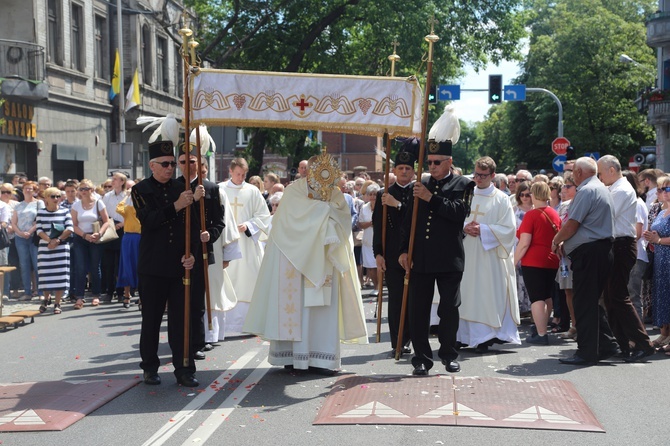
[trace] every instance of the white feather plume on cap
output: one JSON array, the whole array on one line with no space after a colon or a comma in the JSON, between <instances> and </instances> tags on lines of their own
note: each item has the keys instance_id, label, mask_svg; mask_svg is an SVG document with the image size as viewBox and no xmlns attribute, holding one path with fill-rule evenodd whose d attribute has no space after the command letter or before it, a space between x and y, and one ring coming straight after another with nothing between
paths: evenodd
<instances>
[{"instance_id":1,"label":"white feather plume on cap","mask_svg":"<svg viewBox=\"0 0 670 446\"><path fill-rule=\"evenodd\" d=\"M201 123L199 127L200 141L200 147L201 153L207 155L210 151L215 153L216 149L216 145L213 139L207 130L207 126ZM191 144L197 144L196 128L194 128L191 133L189 140Z\"/></svg>"},{"instance_id":2,"label":"white feather plume on cap","mask_svg":"<svg viewBox=\"0 0 670 446\"><path fill-rule=\"evenodd\" d=\"M457 143L460 137L460 125L459 120L455 113L455 108L453 104L448 104L443 113L433 125L430 130L428 135L428 139L437 142L451 141L454 146Z\"/></svg>"},{"instance_id":3,"label":"white feather plume on cap","mask_svg":"<svg viewBox=\"0 0 670 446\"><path fill-rule=\"evenodd\" d=\"M174 114L171 113L164 117L139 117L136 122L139 125L146 125L143 130L143 132L153 127L158 126L149 139L149 143L156 141L160 135L162 141L171 141L177 148L179 141L180 124L177 120Z\"/></svg>"}]
</instances>

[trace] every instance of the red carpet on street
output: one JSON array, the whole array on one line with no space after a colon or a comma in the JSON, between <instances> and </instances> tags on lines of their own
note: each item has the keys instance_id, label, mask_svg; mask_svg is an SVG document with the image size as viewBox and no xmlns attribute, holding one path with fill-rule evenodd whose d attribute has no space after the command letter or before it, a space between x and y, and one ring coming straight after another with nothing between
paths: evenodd
<instances>
[{"instance_id":1,"label":"red carpet on street","mask_svg":"<svg viewBox=\"0 0 670 446\"><path fill-rule=\"evenodd\" d=\"M43 382L0 384L0 432L37 431L60 431L75 423L87 415L139 383L139 379L101 379L99 380L76 380Z\"/></svg>"},{"instance_id":2,"label":"red carpet on street","mask_svg":"<svg viewBox=\"0 0 670 446\"><path fill-rule=\"evenodd\" d=\"M603 428L570 382L560 380L484 378L437 375L422 377L383 375L369 376L343 376L335 382L313 424L390 424L471 426L604 432Z\"/></svg>"}]
</instances>

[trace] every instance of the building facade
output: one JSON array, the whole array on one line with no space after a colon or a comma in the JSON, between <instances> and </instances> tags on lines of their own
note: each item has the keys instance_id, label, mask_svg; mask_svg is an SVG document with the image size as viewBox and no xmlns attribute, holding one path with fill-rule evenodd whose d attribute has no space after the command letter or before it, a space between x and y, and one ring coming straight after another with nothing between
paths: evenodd
<instances>
[{"instance_id":1,"label":"building facade","mask_svg":"<svg viewBox=\"0 0 670 446\"><path fill-rule=\"evenodd\" d=\"M658 11L647 19L647 44L651 47L656 49L657 53L659 83L657 87L662 92L670 92L670 0L660 0ZM655 126L656 132L656 167L666 172L670 170L670 95L661 94L664 99L649 102L647 119L649 123Z\"/></svg>"},{"instance_id":2,"label":"building facade","mask_svg":"<svg viewBox=\"0 0 670 446\"><path fill-rule=\"evenodd\" d=\"M110 90L116 50L119 46L115 1L83 0L3 0L3 13L0 17L0 100L4 101L0 116L4 122L0 129L0 157L3 161L1 173L5 180L17 173L26 173L31 180L45 175L56 181L71 178L88 178L97 183L102 182L114 170L123 170L134 178L146 176L146 148L148 136L134 122L139 115L159 116L171 113L183 116L183 64L179 54L180 38L178 31L183 25L183 7L180 2L165 0L122 0L122 72L125 90L110 101ZM118 146L121 139L118 100L130 86L137 68L141 94L141 105L123 114L126 145Z\"/></svg>"}]
</instances>

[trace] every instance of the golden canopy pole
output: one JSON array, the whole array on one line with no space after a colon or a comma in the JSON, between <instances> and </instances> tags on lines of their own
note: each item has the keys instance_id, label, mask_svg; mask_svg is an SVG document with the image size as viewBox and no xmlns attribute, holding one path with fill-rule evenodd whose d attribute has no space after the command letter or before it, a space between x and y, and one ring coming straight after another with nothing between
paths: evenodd
<instances>
[{"instance_id":1,"label":"golden canopy pole","mask_svg":"<svg viewBox=\"0 0 670 446\"><path fill-rule=\"evenodd\" d=\"M439 40L438 36L434 34L435 19L430 19L431 33L424 38L429 44L429 48L427 62L427 75L424 95L424 99L422 121L422 131L421 136L417 172L417 181L421 181L422 172L425 153L425 141L427 130L427 126L429 102L429 94L432 75L433 61L433 44ZM404 323L406 311L410 274L412 264L415 235L418 213L419 197L414 197L407 261L408 268L405 275L398 338L401 341L403 337ZM399 361L402 347L402 342L398 342L396 348L395 359Z\"/></svg>"},{"instance_id":2,"label":"golden canopy pole","mask_svg":"<svg viewBox=\"0 0 670 446\"><path fill-rule=\"evenodd\" d=\"M383 283L384 273L379 267L378 274L378 285L377 308L377 323L376 342L379 343L380 339L382 312L383 298ZM384 189L388 194L391 156L391 139L388 133L386 135L386 148L385 153L386 157ZM385 260L386 250L387 216L388 212L387 205L384 203L382 211L382 256ZM401 58L396 53L396 49L399 44L394 39L393 46L393 54L387 57L391 62L391 71L390 76L394 78L395 72L395 63Z\"/></svg>"},{"instance_id":3,"label":"golden canopy pole","mask_svg":"<svg viewBox=\"0 0 670 446\"><path fill-rule=\"evenodd\" d=\"M190 64L188 46L190 40L193 33L185 24L183 28L178 31L182 38L181 55L184 61L184 68L183 72L184 80L184 97L183 101L184 113L183 125L185 130L185 147L188 147L188 140L190 133L190 107L189 90L188 85ZM188 368L190 361L190 270L185 269L183 281L184 287L184 336L183 359L183 366ZM191 229L190 220L190 206L185 207L185 258L189 259L191 248L191 240L190 233ZM184 170L185 186L186 191L190 191L190 163L186 161Z\"/></svg>"}]
</instances>

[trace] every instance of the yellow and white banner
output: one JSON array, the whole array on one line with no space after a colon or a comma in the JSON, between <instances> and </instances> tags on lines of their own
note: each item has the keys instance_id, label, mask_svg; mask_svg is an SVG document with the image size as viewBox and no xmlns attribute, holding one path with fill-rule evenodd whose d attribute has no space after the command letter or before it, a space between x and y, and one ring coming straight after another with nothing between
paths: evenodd
<instances>
[{"instance_id":1,"label":"yellow and white banner","mask_svg":"<svg viewBox=\"0 0 670 446\"><path fill-rule=\"evenodd\" d=\"M421 130L421 90L415 78L376 77L224 70L203 69L190 77L191 124L302 129L332 131L377 136L387 133L393 136L407 136L418 135Z\"/></svg>"}]
</instances>

